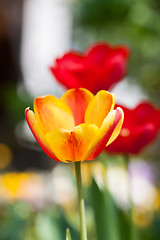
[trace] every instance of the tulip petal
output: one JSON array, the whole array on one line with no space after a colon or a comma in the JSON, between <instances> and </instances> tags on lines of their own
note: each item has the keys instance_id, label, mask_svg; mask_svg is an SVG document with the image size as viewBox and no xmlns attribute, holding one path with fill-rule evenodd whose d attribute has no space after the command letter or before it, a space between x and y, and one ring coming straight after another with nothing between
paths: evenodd
<instances>
[{"instance_id":1,"label":"tulip petal","mask_svg":"<svg viewBox=\"0 0 160 240\"><path fill-rule=\"evenodd\" d=\"M99 44L95 44L88 49L87 48L86 55L86 59L91 62L94 63L98 64L100 65L104 63L104 61L113 56L116 55L122 56L124 58L128 58L130 52L129 48L123 45L118 46L114 47L111 47L109 44L105 43L97 43Z\"/></svg>"},{"instance_id":2,"label":"tulip petal","mask_svg":"<svg viewBox=\"0 0 160 240\"><path fill-rule=\"evenodd\" d=\"M108 55L110 54L111 50L110 46L108 44L104 43L98 43L100 44L96 44L91 47L90 48L86 50L86 57L87 61L88 61L95 64L99 64L99 65L103 63L107 56Z\"/></svg>"},{"instance_id":3,"label":"tulip petal","mask_svg":"<svg viewBox=\"0 0 160 240\"><path fill-rule=\"evenodd\" d=\"M83 55L83 54L77 52L71 51L73 52L69 52L65 54L62 58L56 59L56 63L54 64L57 64L61 69L61 70L65 69L78 71L76 70L83 70L85 68L85 64L84 63L85 59Z\"/></svg>"},{"instance_id":4,"label":"tulip petal","mask_svg":"<svg viewBox=\"0 0 160 240\"><path fill-rule=\"evenodd\" d=\"M93 141L88 151L88 155L87 159L91 160L97 157L102 151L105 147L105 146L109 144L116 139L117 135L118 136L122 126L124 116L121 108L117 108L117 109L111 111L108 115L104 120L100 129L99 128L99 132Z\"/></svg>"},{"instance_id":5,"label":"tulip petal","mask_svg":"<svg viewBox=\"0 0 160 240\"><path fill-rule=\"evenodd\" d=\"M88 124L84 123L86 124L80 124L79 126L75 127L74 131L72 132L72 136L74 140L75 148L75 152L76 160L78 161L82 161L87 160L87 158L88 150L99 130L97 126L93 124Z\"/></svg>"},{"instance_id":6,"label":"tulip petal","mask_svg":"<svg viewBox=\"0 0 160 240\"><path fill-rule=\"evenodd\" d=\"M160 111L157 109L155 109L153 105L149 102L141 102L137 107L133 109L129 109L123 106L119 106L123 109L124 113L124 117L125 115L123 126L119 135L115 141L106 148L106 151L110 153L116 153L133 154L137 154L144 148L152 142L156 138L158 131L158 127L159 115Z\"/></svg>"},{"instance_id":7,"label":"tulip petal","mask_svg":"<svg viewBox=\"0 0 160 240\"><path fill-rule=\"evenodd\" d=\"M118 136L121 130L124 119L124 114L122 109L121 108L117 108L116 117L114 124L115 124L115 128L113 125L114 131L113 130L112 134L107 144L105 145L107 146L111 144ZM105 119L102 125L101 130L102 131L104 131L105 127L106 129L107 119Z\"/></svg>"},{"instance_id":8,"label":"tulip petal","mask_svg":"<svg viewBox=\"0 0 160 240\"><path fill-rule=\"evenodd\" d=\"M102 89L107 90L112 87L114 84L122 79L126 73L129 53L129 49L125 46L122 45L118 46L111 46L104 42L100 42L102 43L97 43L87 49L85 53L81 53L73 51L68 52L60 58L58 58L50 68L51 71L57 80L63 85L67 88L85 88L95 93Z\"/></svg>"},{"instance_id":9,"label":"tulip petal","mask_svg":"<svg viewBox=\"0 0 160 240\"><path fill-rule=\"evenodd\" d=\"M114 95L104 90L100 90L102 91L99 91L89 104L85 114L85 122L87 123L94 124L98 127L101 127L103 121L107 115L111 110L113 110L115 103L115 99Z\"/></svg>"},{"instance_id":10,"label":"tulip petal","mask_svg":"<svg viewBox=\"0 0 160 240\"><path fill-rule=\"evenodd\" d=\"M59 160L63 162L68 162L73 161L75 160L74 147L71 137L71 132L65 129L54 129L53 131L49 132L45 135L49 143L52 150Z\"/></svg>"},{"instance_id":11,"label":"tulip petal","mask_svg":"<svg viewBox=\"0 0 160 240\"><path fill-rule=\"evenodd\" d=\"M46 133L53 130L53 129L60 128L64 128L70 130L72 130L74 127L74 119L71 111L67 105L62 101L51 95L47 95L49 96L40 97L37 97L34 102L34 108L36 117L43 130L44 133Z\"/></svg>"},{"instance_id":12,"label":"tulip petal","mask_svg":"<svg viewBox=\"0 0 160 240\"><path fill-rule=\"evenodd\" d=\"M33 111L29 110L29 108L26 108L25 113L25 117L28 124L35 138L39 144L40 146L47 155L51 158L55 160L59 161L58 159L51 150L50 148L47 140L38 122Z\"/></svg>"},{"instance_id":13,"label":"tulip petal","mask_svg":"<svg viewBox=\"0 0 160 240\"><path fill-rule=\"evenodd\" d=\"M121 153L126 154L130 153L130 151L132 143L132 139L130 135L130 132L128 132L129 130L127 129L122 128L122 129L119 135L115 140L115 141L110 144L110 145L106 147L105 151L111 153L115 154L115 153L119 154ZM126 132L126 135L121 135L121 132L122 134L124 129ZM127 131L128 133L127 135Z\"/></svg>"},{"instance_id":14,"label":"tulip petal","mask_svg":"<svg viewBox=\"0 0 160 240\"><path fill-rule=\"evenodd\" d=\"M151 123L144 124L139 126L132 132L132 133L130 141L131 141L131 145L130 152L134 154L137 153L138 153L147 145L148 145L154 141L157 136L158 131L157 130L157 126L155 124Z\"/></svg>"},{"instance_id":15,"label":"tulip petal","mask_svg":"<svg viewBox=\"0 0 160 240\"><path fill-rule=\"evenodd\" d=\"M133 111L133 115L135 116L135 121L134 121L136 125L140 125L144 123L151 122L155 124L156 125L160 126L160 109L156 109L150 102L144 102L140 103Z\"/></svg>"},{"instance_id":16,"label":"tulip petal","mask_svg":"<svg viewBox=\"0 0 160 240\"><path fill-rule=\"evenodd\" d=\"M74 88L79 88L80 86L79 79L78 79L74 76L73 72L67 69L66 68L62 69L58 66L59 67L50 67L50 69L52 73L58 81L60 83L64 86L69 89Z\"/></svg>"},{"instance_id":17,"label":"tulip petal","mask_svg":"<svg viewBox=\"0 0 160 240\"><path fill-rule=\"evenodd\" d=\"M89 145L90 145L98 131L98 129L95 125L89 124L79 124L81 125L75 127L75 129L71 132L67 130L63 129L56 129L51 132L46 134L46 137L49 143L52 150L57 157L59 159L64 162L70 162L81 161L85 160Z\"/></svg>"},{"instance_id":18,"label":"tulip petal","mask_svg":"<svg viewBox=\"0 0 160 240\"><path fill-rule=\"evenodd\" d=\"M68 88L79 88L79 82L77 78L74 73L75 72L80 72L85 70L86 68L85 63L85 59L83 55L73 51L65 54L62 58L56 59L55 63L54 64L50 69L53 74L58 81L62 84Z\"/></svg>"},{"instance_id":19,"label":"tulip petal","mask_svg":"<svg viewBox=\"0 0 160 240\"><path fill-rule=\"evenodd\" d=\"M152 105L150 104L152 103L143 102L139 104L133 111L133 116L135 116L134 121L136 125L139 125L149 121L151 121L155 122L155 117L154 115L155 111Z\"/></svg>"},{"instance_id":20,"label":"tulip petal","mask_svg":"<svg viewBox=\"0 0 160 240\"><path fill-rule=\"evenodd\" d=\"M116 54L118 54L122 56L122 57L127 59L128 58L130 54L130 50L127 46L123 45L118 45L120 46L113 47L113 55Z\"/></svg>"},{"instance_id":21,"label":"tulip petal","mask_svg":"<svg viewBox=\"0 0 160 240\"><path fill-rule=\"evenodd\" d=\"M128 129L130 132L130 129L133 129L135 125L134 124L135 120L135 116L133 114L133 110L119 104L117 104L116 103L115 108L119 107L122 108L123 112L124 112L124 116L125 116L123 124L123 128Z\"/></svg>"},{"instance_id":22,"label":"tulip petal","mask_svg":"<svg viewBox=\"0 0 160 240\"><path fill-rule=\"evenodd\" d=\"M80 125L78 124L84 123L84 117L86 109L91 100L94 98L94 95L86 89L81 88L79 89L72 89L67 91L61 98L61 99L64 103L68 105L71 110L74 117L75 125Z\"/></svg>"}]
</instances>

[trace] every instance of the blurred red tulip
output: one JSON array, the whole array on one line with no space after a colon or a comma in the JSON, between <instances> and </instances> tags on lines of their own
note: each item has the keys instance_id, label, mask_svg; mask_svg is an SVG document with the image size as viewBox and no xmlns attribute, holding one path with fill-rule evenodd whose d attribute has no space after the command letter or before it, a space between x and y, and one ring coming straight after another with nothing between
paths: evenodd
<instances>
[{"instance_id":1,"label":"blurred red tulip","mask_svg":"<svg viewBox=\"0 0 160 240\"><path fill-rule=\"evenodd\" d=\"M57 80L68 89L73 88L78 88L82 87L87 89L93 93L95 93L102 89L106 90L110 89L125 76L127 67L127 62L129 54L129 49L125 46L111 46L105 43L97 43L90 48L86 50L84 54L72 51L67 53L62 57L55 60L54 64L50 67L51 71Z\"/></svg>"},{"instance_id":2,"label":"blurred red tulip","mask_svg":"<svg viewBox=\"0 0 160 240\"><path fill-rule=\"evenodd\" d=\"M152 103L144 102L138 105L135 109L129 109L123 106L121 106L124 112L124 122L120 133L116 140L106 148L106 151L110 153L138 154L141 150L151 143L157 136L160 125L160 109L156 109L150 104Z\"/></svg>"}]
</instances>

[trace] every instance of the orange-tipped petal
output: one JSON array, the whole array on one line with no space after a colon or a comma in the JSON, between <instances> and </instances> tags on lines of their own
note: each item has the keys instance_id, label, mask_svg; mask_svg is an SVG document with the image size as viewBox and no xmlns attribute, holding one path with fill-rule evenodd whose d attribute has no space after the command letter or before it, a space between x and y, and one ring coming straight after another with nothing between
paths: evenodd
<instances>
[{"instance_id":1,"label":"orange-tipped petal","mask_svg":"<svg viewBox=\"0 0 160 240\"><path fill-rule=\"evenodd\" d=\"M66 162L74 161L75 157L74 152L74 146L71 139L71 132L65 129L54 129L54 130L46 134L46 137L49 143L52 150L57 157L57 158L61 160L59 161Z\"/></svg>"},{"instance_id":2,"label":"orange-tipped petal","mask_svg":"<svg viewBox=\"0 0 160 240\"><path fill-rule=\"evenodd\" d=\"M35 138L39 144L40 146L47 155L51 158L55 160L59 161L57 157L54 154L50 148L47 140L45 137L45 136L36 118L34 113L32 113L34 112L28 109L30 108L26 108L25 113L25 117L28 124Z\"/></svg>"},{"instance_id":3,"label":"orange-tipped petal","mask_svg":"<svg viewBox=\"0 0 160 240\"><path fill-rule=\"evenodd\" d=\"M53 130L53 129L64 128L70 130L72 130L74 127L74 119L71 111L67 105L62 101L51 95L47 95L49 96L39 97L37 97L34 102L34 108L36 117L44 133L46 133Z\"/></svg>"},{"instance_id":4,"label":"orange-tipped petal","mask_svg":"<svg viewBox=\"0 0 160 240\"><path fill-rule=\"evenodd\" d=\"M80 125L75 127L75 128L71 133L67 130L61 129L56 129L51 132L46 134L46 138L47 138L54 153L58 158L59 159L64 162L70 162L81 161L85 160L89 145L90 145L98 131L98 129L95 125L87 124L80 124Z\"/></svg>"},{"instance_id":5,"label":"orange-tipped petal","mask_svg":"<svg viewBox=\"0 0 160 240\"><path fill-rule=\"evenodd\" d=\"M86 124L80 124L79 126L75 127L74 131L72 133L72 137L74 140L75 148L75 152L76 160L79 161L83 161L88 159L86 159L87 155L89 146L90 146L93 141L93 140L97 134L99 130L97 126L93 124L88 124L84 123Z\"/></svg>"},{"instance_id":6,"label":"orange-tipped petal","mask_svg":"<svg viewBox=\"0 0 160 240\"><path fill-rule=\"evenodd\" d=\"M86 109L91 100L94 98L94 95L86 89L81 88L79 89L72 89L67 91L61 98L61 100L67 104L71 110L73 114L75 122L75 125L80 125L78 124L84 123L84 117Z\"/></svg>"},{"instance_id":7,"label":"orange-tipped petal","mask_svg":"<svg viewBox=\"0 0 160 240\"><path fill-rule=\"evenodd\" d=\"M124 114L122 109L118 107L117 109L111 111L108 115L104 120L100 129L99 128L99 132L93 141L93 142L90 147L88 153L88 159L90 160L96 158L101 152L105 147L107 145L114 141L119 134L123 123Z\"/></svg>"},{"instance_id":8,"label":"orange-tipped petal","mask_svg":"<svg viewBox=\"0 0 160 240\"><path fill-rule=\"evenodd\" d=\"M100 128L102 124L103 121L109 112L114 109L115 102L115 98L113 94L111 94L108 92L104 90L100 90L102 91L99 91L89 104L87 109L86 111L85 118L85 122L88 123L94 124Z\"/></svg>"},{"instance_id":9,"label":"orange-tipped petal","mask_svg":"<svg viewBox=\"0 0 160 240\"><path fill-rule=\"evenodd\" d=\"M123 111L120 107L116 107L118 108L114 111L118 111L116 113L116 118L114 123L115 125L114 131L113 131L111 136L109 140L106 145L107 146L113 142L118 136L121 130L124 119L124 115ZM103 128L106 128L106 124L109 124L105 122L107 120L105 119L103 123L101 128L103 132Z\"/></svg>"}]
</instances>

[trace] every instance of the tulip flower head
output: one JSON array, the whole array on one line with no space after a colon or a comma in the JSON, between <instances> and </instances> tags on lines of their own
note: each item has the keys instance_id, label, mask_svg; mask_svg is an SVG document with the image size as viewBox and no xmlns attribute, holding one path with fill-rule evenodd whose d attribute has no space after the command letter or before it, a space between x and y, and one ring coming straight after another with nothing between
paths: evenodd
<instances>
[{"instance_id":1,"label":"tulip flower head","mask_svg":"<svg viewBox=\"0 0 160 240\"><path fill-rule=\"evenodd\" d=\"M159 110L154 108L149 102L141 102L137 107L133 109L129 109L123 106L121 106L124 112L124 116L125 116L123 125L120 133L116 140L109 146L106 149L107 152L112 153L136 154L137 154L141 151L156 139L160 125L160 108Z\"/></svg>"},{"instance_id":2,"label":"tulip flower head","mask_svg":"<svg viewBox=\"0 0 160 240\"><path fill-rule=\"evenodd\" d=\"M64 86L69 89L72 88L85 88L92 92L92 93L96 93L102 89L106 90L110 89L125 76L127 67L127 62L129 54L129 49L125 46L115 46L113 47L108 44L104 43L97 43L85 51L84 54L74 51L68 52L62 57L55 60L54 64L49 68L57 80Z\"/></svg>"},{"instance_id":3,"label":"tulip flower head","mask_svg":"<svg viewBox=\"0 0 160 240\"><path fill-rule=\"evenodd\" d=\"M114 95L104 90L99 91L95 96L92 93L85 89L81 88L82 89L70 89L59 99L54 96L50 95L42 97L37 97L34 102L34 112L28 108L25 111L25 116L28 124L34 136L41 147L49 157L55 160L65 162L74 162L78 161L91 160L97 157L105 147L115 140L119 133L123 122L123 113L122 109L118 107L114 110L115 101L114 99Z\"/></svg>"}]
</instances>

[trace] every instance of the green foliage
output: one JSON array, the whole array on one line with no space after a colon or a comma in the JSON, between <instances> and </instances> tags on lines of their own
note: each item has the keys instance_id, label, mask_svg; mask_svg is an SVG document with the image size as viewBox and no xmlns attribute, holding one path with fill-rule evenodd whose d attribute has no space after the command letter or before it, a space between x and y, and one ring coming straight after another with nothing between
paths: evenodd
<instances>
[{"instance_id":1,"label":"green foliage","mask_svg":"<svg viewBox=\"0 0 160 240\"><path fill-rule=\"evenodd\" d=\"M67 228L66 233L66 240L72 240L71 237L71 236L69 228Z\"/></svg>"},{"instance_id":2,"label":"green foliage","mask_svg":"<svg viewBox=\"0 0 160 240\"><path fill-rule=\"evenodd\" d=\"M94 0L87 0L85 1L80 1L79 5L78 6L78 20L80 24L87 26L93 26L91 25L98 26L104 26L104 24L111 20L112 21L123 20L128 12L130 5L132 2L132 0L121 0L123 1L115 0L110 1L108 0L98 0L100 1Z\"/></svg>"},{"instance_id":3,"label":"green foliage","mask_svg":"<svg viewBox=\"0 0 160 240\"><path fill-rule=\"evenodd\" d=\"M1 228L0 235L0 240L19 240L24 239L24 234L28 228L29 220L31 216L31 210L29 206L23 203L19 202L16 203L11 205L4 206L0 206L0 230Z\"/></svg>"},{"instance_id":4,"label":"green foliage","mask_svg":"<svg viewBox=\"0 0 160 240\"><path fill-rule=\"evenodd\" d=\"M17 86L15 86L11 84L12 85L7 85L5 89L2 89L2 94L0 95L0 99L3 104L3 106L5 113L10 120L13 124L17 124L20 121L24 119L24 111L27 106L32 106L32 100L31 98L26 92L22 93L23 97L23 98L18 95Z\"/></svg>"},{"instance_id":5,"label":"green foliage","mask_svg":"<svg viewBox=\"0 0 160 240\"><path fill-rule=\"evenodd\" d=\"M46 211L48 212L42 212L38 214L35 220L35 232L37 236L38 240L43 240L45 239L50 240L57 239L55 240L60 240L62 239L60 229L55 217L54 216L51 211Z\"/></svg>"},{"instance_id":6,"label":"green foliage","mask_svg":"<svg viewBox=\"0 0 160 240\"><path fill-rule=\"evenodd\" d=\"M100 190L94 179L93 178L91 189L91 196L93 207L94 214L95 218L95 222L97 234L97 240L104 240L108 239L113 240L120 240L120 234L118 214L116 207L108 191L104 190L105 191Z\"/></svg>"},{"instance_id":7,"label":"green foliage","mask_svg":"<svg viewBox=\"0 0 160 240\"><path fill-rule=\"evenodd\" d=\"M79 233L79 229L76 221L76 230L74 225L60 207L49 206L43 209L33 210L28 204L21 202L14 202L16 203L5 205L0 205L0 240L62 240L80 239ZM88 229L88 240L131 240L130 235L130 225L129 218L128 214L124 211L118 208L110 194L105 188L101 189L97 184L95 180L93 179L91 187L86 190L87 192L85 200L87 209L86 208L87 220L88 218L88 208L93 210L93 214L92 216L94 223L91 228ZM160 215L157 213L153 219L153 220L150 226L139 229L138 227L139 234L139 238L134 238L137 240L155 240L159 239L160 233ZM69 226L70 232L68 229L66 233L67 226ZM95 226L96 228L96 237L95 234ZM70 230L72 235L71 239Z\"/></svg>"}]
</instances>

